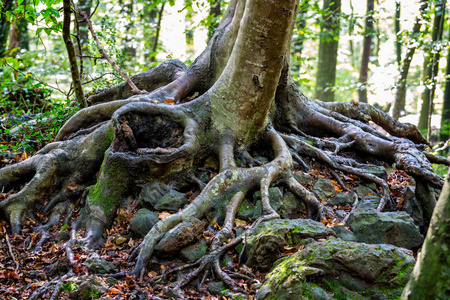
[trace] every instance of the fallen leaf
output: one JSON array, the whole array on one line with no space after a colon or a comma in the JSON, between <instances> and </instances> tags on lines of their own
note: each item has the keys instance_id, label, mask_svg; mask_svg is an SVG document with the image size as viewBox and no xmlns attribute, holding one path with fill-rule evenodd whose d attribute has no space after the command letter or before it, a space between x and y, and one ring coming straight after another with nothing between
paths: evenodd
<instances>
[{"instance_id":1,"label":"fallen leaf","mask_svg":"<svg viewBox=\"0 0 450 300\"><path fill-rule=\"evenodd\" d=\"M170 216L171 214L167 212L163 212L159 214L158 217L158 218L162 220L163 219Z\"/></svg>"}]
</instances>

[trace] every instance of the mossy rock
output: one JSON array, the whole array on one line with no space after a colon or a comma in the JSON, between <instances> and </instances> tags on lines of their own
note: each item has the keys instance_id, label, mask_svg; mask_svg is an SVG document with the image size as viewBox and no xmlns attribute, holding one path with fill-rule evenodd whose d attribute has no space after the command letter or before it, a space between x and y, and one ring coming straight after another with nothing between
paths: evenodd
<instances>
[{"instance_id":1,"label":"mossy rock","mask_svg":"<svg viewBox=\"0 0 450 300\"><path fill-rule=\"evenodd\" d=\"M256 265L264 270L268 270L276 259L284 246L299 246L303 240L310 238L317 239L326 238L335 235L334 231L326 227L321 223L312 220L300 219L284 220L278 219L262 223L251 232L246 238L246 252L248 259L247 264L251 266Z\"/></svg>"},{"instance_id":2,"label":"mossy rock","mask_svg":"<svg viewBox=\"0 0 450 300\"><path fill-rule=\"evenodd\" d=\"M158 211L163 211L176 212L180 209L184 207L188 202L186 195L175 190L171 189L171 190L158 200L158 202L154 205L154 209Z\"/></svg>"},{"instance_id":3,"label":"mossy rock","mask_svg":"<svg viewBox=\"0 0 450 300\"><path fill-rule=\"evenodd\" d=\"M130 222L130 230L137 236L141 238L141 237L145 237L146 235L155 224L159 221L158 214L154 212L144 208L137 211L134 217Z\"/></svg>"},{"instance_id":4,"label":"mossy rock","mask_svg":"<svg viewBox=\"0 0 450 300\"><path fill-rule=\"evenodd\" d=\"M324 178L319 178L314 185L312 191L317 197L324 201L325 201L329 198L337 194L337 192L331 180Z\"/></svg>"},{"instance_id":5,"label":"mossy rock","mask_svg":"<svg viewBox=\"0 0 450 300\"><path fill-rule=\"evenodd\" d=\"M270 188L269 189L269 199L271 207L276 211L279 212L281 207L283 204L283 195L281 191L278 187L272 187ZM253 195L253 199L255 203L260 200L261 200L261 193L260 191L256 191Z\"/></svg>"}]
</instances>

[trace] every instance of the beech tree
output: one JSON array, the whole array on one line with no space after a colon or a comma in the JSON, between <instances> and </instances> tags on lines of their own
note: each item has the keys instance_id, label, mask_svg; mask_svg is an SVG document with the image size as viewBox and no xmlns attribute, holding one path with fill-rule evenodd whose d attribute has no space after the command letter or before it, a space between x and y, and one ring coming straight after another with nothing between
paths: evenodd
<instances>
[{"instance_id":1,"label":"beech tree","mask_svg":"<svg viewBox=\"0 0 450 300\"><path fill-rule=\"evenodd\" d=\"M81 224L86 227L85 236L80 238L74 234L66 247L69 259L73 259L70 245L76 242L91 247L102 247L102 234L111 226L117 207L143 183L157 179L169 183L192 178L202 190L184 209L161 220L152 228L134 253L136 264L130 274L141 275L152 256L156 244L166 232L184 220L193 217L201 218L207 213L214 213L224 223L210 245L210 252L196 263L197 268L177 285L183 285L204 270L212 270L234 290L241 290L219 266L219 258L228 248L242 242L243 234L226 244L232 230L236 213L246 194L257 189L261 191L263 212L252 228L264 221L279 217L269 202L269 187L276 182L284 185L306 203L308 217L319 220L329 213L315 196L293 178L293 165L304 166L301 156L309 156L321 161L332 169L356 175L377 184L383 195L379 211L390 201L389 187L385 181L369 172L366 165L342 154L343 150L356 151L392 163L426 185L441 189L444 181L432 172L431 163L439 159L424 151L427 142L413 125L400 123L385 113L365 103L347 102L323 102L306 98L289 74L290 43L298 4L297 0L231 0L220 24L203 53L188 67L179 61L171 60L133 77L134 83L147 94L134 95L126 83L101 92L88 99L92 105L78 112L62 127L55 140L28 159L0 170L0 189L10 193L7 199L0 202L0 208L8 219L14 234L20 234L22 222L37 211L50 212L50 223L65 215L86 190L83 217L71 226L74 233ZM210 158L217 159L220 171L205 186L194 178L194 170ZM271 159L266 164L256 160L253 152L264 151ZM384 135L371 126L369 120L391 134Z\"/></svg>"}]
</instances>

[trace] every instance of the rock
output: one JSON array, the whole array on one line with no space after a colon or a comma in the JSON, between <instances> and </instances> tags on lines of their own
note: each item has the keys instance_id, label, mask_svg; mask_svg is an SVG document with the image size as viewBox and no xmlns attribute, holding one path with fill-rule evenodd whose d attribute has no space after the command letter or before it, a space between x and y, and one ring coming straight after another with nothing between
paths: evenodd
<instances>
[{"instance_id":1,"label":"rock","mask_svg":"<svg viewBox=\"0 0 450 300\"><path fill-rule=\"evenodd\" d=\"M159 181L153 181L143 186L139 196L140 203L144 206L149 208L153 208L158 202L170 189L171 188L164 183Z\"/></svg>"},{"instance_id":2,"label":"rock","mask_svg":"<svg viewBox=\"0 0 450 300\"><path fill-rule=\"evenodd\" d=\"M312 191L317 197L324 201L325 201L330 197L334 196L337 192L331 180L324 178L319 178L314 185Z\"/></svg>"},{"instance_id":3,"label":"rock","mask_svg":"<svg viewBox=\"0 0 450 300\"><path fill-rule=\"evenodd\" d=\"M184 297L176 290L172 288L170 288L163 294L170 299L175 299L173 300L179 299L183 299Z\"/></svg>"},{"instance_id":4,"label":"rock","mask_svg":"<svg viewBox=\"0 0 450 300\"><path fill-rule=\"evenodd\" d=\"M336 210L336 212L335 212L337 217L343 219L346 215L346 211L342 210Z\"/></svg>"},{"instance_id":5,"label":"rock","mask_svg":"<svg viewBox=\"0 0 450 300\"><path fill-rule=\"evenodd\" d=\"M269 197L270 203L273 209L278 212L281 207L283 204L283 196L280 189L277 187L272 187L270 188L269 189ZM254 203L261 199L261 193L262 192L258 191L253 194Z\"/></svg>"},{"instance_id":6,"label":"rock","mask_svg":"<svg viewBox=\"0 0 450 300\"><path fill-rule=\"evenodd\" d=\"M155 248L156 255L161 257L172 256L178 253L181 249L190 244L196 241L201 238L206 225L205 223L194 217L193 217L180 223L176 226L167 232L157 245Z\"/></svg>"},{"instance_id":7,"label":"rock","mask_svg":"<svg viewBox=\"0 0 450 300\"><path fill-rule=\"evenodd\" d=\"M144 208L145 209L139 209L130 223L130 228L133 233L137 236L141 238L146 236L146 235L155 224L159 221L158 214L149 210Z\"/></svg>"},{"instance_id":8,"label":"rock","mask_svg":"<svg viewBox=\"0 0 450 300\"><path fill-rule=\"evenodd\" d=\"M254 213L255 208L250 202L248 199L244 199L239 209L239 211L237 215L238 218L247 220L252 218L255 212Z\"/></svg>"},{"instance_id":9,"label":"rock","mask_svg":"<svg viewBox=\"0 0 450 300\"><path fill-rule=\"evenodd\" d=\"M185 194L172 189L161 198L159 200L154 206L154 209L158 211L163 211L176 212L180 209L183 208L184 205L188 203L188 200Z\"/></svg>"},{"instance_id":10,"label":"rock","mask_svg":"<svg viewBox=\"0 0 450 300\"><path fill-rule=\"evenodd\" d=\"M354 201L353 194L351 193L339 193L332 197L327 203L328 206L335 206L333 205L340 206L346 206L347 204L352 205L353 205Z\"/></svg>"},{"instance_id":11,"label":"rock","mask_svg":"<svg viewBox=\"0 0 450 300\"><path fill-rule=\"evenodd\" d=\"M411 186L408 186L405 191L403 204L401 210L407 212L412 218L417 226L422 227L424 226L423 210L421 205L417 200L415 196L415 188Z\"/></svg>"},{"instance_id":12,"label":"rock","mask_svg":"<svg viewBox=\"0 0 450 300\"><path fill-rule=\"evenodd\" d=\"M280 214L281 218L286 219L292 219L299 218L301 214L301 211L307 210L306 209L305 205L302 200L297 197L296 195L291 192L286 192L283 197L282 203L283 203L280 210Z\"/></svg>"},{"instance_id":13,"label":"rock","mask_svg":"<svg viewBox=\"0 0 450 300\"><path fill-rule=\"evenodd\" d=\"M83 264L91 274L106 274L110 273L117 272L116 267L111 263L102 258L101 257L100 255L96 253L92 253L86 260Z\"/></svg>"},{"instance_id":14,"label":"rock","mask_svg":"<svg viewBox=\"0 0 450 300\"><path fill-rule=\"evenodd\" d=\"M98 282L95 277L78 277L74 283L74 289L69 292L69 299L83 300L96 299L101 297L107 290L107 288Z\"/></svg>"},{"instance_id":15,"label":"rock","mask_svg":"<svg viewBox=\"0 0 450 300\"><path fill-rule=\"evenodd\" d=\"M357 207L359 209L371 209L369 208L377 209L378 206L381 200L381 197L372 195L366 195L368 196L364 196L358 204Z\"/></svg>"},{"instance_id":16,"label":"rock","mask_svg":"<svg viewBox=\"0 0 450 300\"><path fill-rule=\"evenodd\" d=\"M331 228L336 234L336 236L345 241L349 241L356 242L357 240L357 239L354 233L343 226L342 225L338 225Z\"/></svg>"},{"instance_id":17,"label":"rock","mask_svg":"<svg viewBox=\"0 0 450 300\"><path fill-rule=\"evenodd\" d=\"M390 244L409 249L415 249L421 246L424 239L422 235L420 234L419 229L414 223L411 217L405 212L379 212L374 209L361 209L353 212L350 216L347 223L359 241L374 244L381 243Z\"/></svg>"},{"instance_id":18,"label":"rock","mask_svg":"<svg viewBox=\"0 0 450 300\"><path fill-rule=\"evenodd\" d=\"M55 236L55 241L57 242L64 241L68 241L70 238L70 234L64 231L62 231L58 232Z\"/></svg>"},{"instance_id":19,"label":"rock","mask_svg":"<svg viewBox=\"0 0 450 300\"><path fill-rule=\"evenodd\" d=\"M388 176L385 168L381 166L373 165L366 165L365 167L364 165L364 170L386 181Z\"/></svg>"},{"instance_id":20,"label":"rock","mask_svg":"<svg viewBox=\"0 0 450 300\"><path fill-rule=\"evenodd\" d=\"M228 299L241 300L247 300L248 296L244 294L231 292L227 287L224 282L220 281L221 282L213 282L209 284L207 289L211 294L215 295L219 295L223 296Z\"/></svg>"},{"instance_id":21,"label":"rock","mask_svg":"<svg viewBox=\"0 0 450 300\"><path fill-rule=\"evenodd\" d=\"M257 200L259 201L256 201L253 215L252 219L256 220L257 219L260 217L261 217L262 213L262 204L261 200Z\"/></svg>"},{"instance_id":22,"label":"rock","mask_svg":"<svg viewBox=\"0 0 450 300\"><path fill-rule=\"evenodd\" d=\"M199 242L193 245L190 245L182 249L180 252L182 259L192 262L194 262L205 255L208 248L207 244L205 239L201 239Z\"/></svg>"},{"instance_id":23,"label":"rock","mask_svg":"<svg viewBox=\"0 0 450 300\"><path fill-rule=\"evenodd\" d=\"M262 223L253 230L246 238L246 252L248 259L247 264L250 266L257 265L263 270L268 270L270 268L284 246L296 246L301 244L302 240L309 238L319 239L329 237L335 235L334 231L326 227L321 223L312 220L300 219L295 219L291 220L273 220Z\"/></svg>"},{"instance_id":24,"label":"rock","mask_svg":"<svg viewBox=\"0 0 450 300\"><path fill-rule=\"evenodd\" d=\"M361 199L365 196L369 194L373 194L374 195L376 194L373 190L368 187L361 185L352 189L358 196Z\"/></svg>"},{"instance_id":25,"label":"rock","mask_svg":"<svg viewBox=\"0 0 450 300\"><path fill-rule=\"evenodd\" d=\"M312 176L302 172L296 172L295 174L294 172L294 177L299 183L304 185L311 186L313 183L313 178Z\"/></svg>"},{"instance_id":26,"label":"rock","mask_svg":"<svg viewBox=\"0 0 450 300\"><path fill-rule=\"evenodd\" d=\"M301 299L300 294L306 299L398 299L413 269L415 262L414 258L405 253L401 248L385 244L375 245L343 241L334 237L324 241L310 244L293 255L279 260L276 266L266 277L266 281L256 294L256 299ZM323 287L316 286L310 282L324 281ZM334 295L334 298L330 297L329 293Z\"/></svg>"}]
</instances>

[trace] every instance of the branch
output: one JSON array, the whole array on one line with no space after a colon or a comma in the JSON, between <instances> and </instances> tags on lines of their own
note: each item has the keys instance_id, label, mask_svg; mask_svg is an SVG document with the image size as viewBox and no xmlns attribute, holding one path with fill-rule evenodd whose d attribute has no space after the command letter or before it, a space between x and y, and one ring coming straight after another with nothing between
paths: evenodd
<instances>
[{"instance_id":1,"label":"branch","mask_svg":"<svg viewBox=\"0 0 450 300\"><path fill-rule=\"evenodd\" d=\"M89 18L85 12L80 10L77 5L74 2L73 4L75 8L78 12L84 19L85 20L92 35L97 45L98 49L100 53L112 66L127 82L130 86L132 90L133 93L138 94L147 94L148 92L144 90L141 90L135 85L127 74L108 56L102 47L95 32L94 32L92 24Z\"/></svg>"},{"instance_id":2,"label":"branch","mask_svg":"<svg viewBox=\"0 0 450 300\"><path fill-rule=\"evenodd\" d=\"M14 263L15 263L16 269L14 270L18 270L19 268L19 264L16 259L13 252L9 239L8 235L6 231L5 227L3 227L3 231L5 236L8 248L10 254Z\"/></svg>"}]
</instances>

